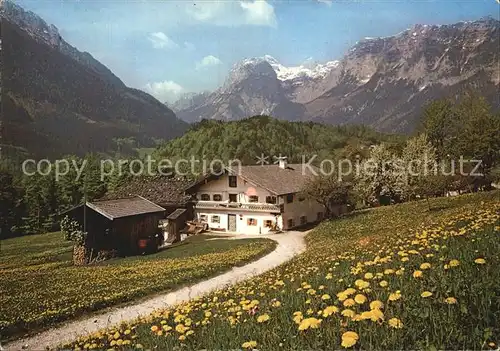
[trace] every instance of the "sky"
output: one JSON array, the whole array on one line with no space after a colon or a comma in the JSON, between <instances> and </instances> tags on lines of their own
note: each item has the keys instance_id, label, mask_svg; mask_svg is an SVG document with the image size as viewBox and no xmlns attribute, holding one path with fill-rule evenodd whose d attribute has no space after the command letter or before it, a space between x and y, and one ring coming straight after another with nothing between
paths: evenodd
<instances>
[{"instance_id":1,"label":"sky","mask_svg":"<svg viewBox=\"0 0 500 351\"><path fill-rule=\"evenodd\" d=\"M324 62L341 58L350 47L365 37L387 36L399 33L415 24L445 24L478 19L485 16L500 17L500 4L495 0L382 1L326 0L227 0L223 1L169 0L13 0L19 5L38 14L47 22L55 25L64 39L81 51L87 51L113 71L127 85L147 91L163 102L174 102L182 93L213 90L222 84L232 66L242 59L270 55L286 66L296 66L308 60Z\"/></svg>"}]
</instances>

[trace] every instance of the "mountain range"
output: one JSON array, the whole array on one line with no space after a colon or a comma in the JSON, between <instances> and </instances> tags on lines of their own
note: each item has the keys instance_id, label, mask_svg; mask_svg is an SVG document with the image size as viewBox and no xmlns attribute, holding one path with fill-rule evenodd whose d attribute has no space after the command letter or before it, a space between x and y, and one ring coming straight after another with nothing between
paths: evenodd
<instances>
[{"instance_id":1,"label":"mountain range","mask_svg":"<svg viewBox=\"0 0 500 351\"><path fill-rule=\"evenodd\" d=\"M499 50L500 22L491 18L448 25L416 25L396 35L383 38L365 38L352 47L341 59L320 63L309 60L299 66L287 67L271 56L245 59L233 66L222 86L212 92L188 93L169 107L144 91L128 87L106 67L88 53L79 51L64 40L55 26L46 23L42 18L9 1L0 1L2 60L2 88L0 136L0 151L46 158L56 158L68 154L82 155L89 152L110 153L127 146L133 152L130 139L136 147L152 147L160 140L168 140L182 135L189 127L188 123L206 119L233 121L257 115L269 115L283 120L319 122L329 124L363 124L384 132L411 133L415 128L426 103L437 98L458 96L469 91L485 96L495 108L499 107L498 91L500 82Z\"/></svg>"},{"instance_id":2,"label":"mountain range","mask_svg":"<svg viewBox=\"0 0 500 351\"><path fill-rule=\"evenodd\" d=\"M169 139L181 135L189 125L177 118L169 108L145 92L128 87L106 67L86 52L80 52L64 40L55 26L49 25L37 15L9 1L2 1L0 10L2 47L2 92L2 125L0 145L3 150L12 150L44 158L55 158L67 154L83 155L88 152L98 152L107 153L117 149L115 140L119 138L133 139L137 147L155 145L155 139Z\"/></svg>"},{"instance_id":3,"label":"mountain range","mask_svg":"<svg viewBox=\"0 0 500 351\"><path fill-rule=\"evenodd\" d=\"M294 67L286 67L269 55L243 60L233 67L223 85L211 93L191 94L182 98L172 106L178 117L188 122L195 122L201 119L237 120L254 115L266 114L290 121L307 120L332 124L364 124L385 132L411 133L417 125L425 105L432 100L445 97L456 97L471 91L487 98L496 109L500 106L498 95L500 79L499 54L500 22L491 18L484 18L479 20L448 25L416 25L394 36L377 38L365 38L354 45L340 60Z\"/></svg>"}]
</instances>

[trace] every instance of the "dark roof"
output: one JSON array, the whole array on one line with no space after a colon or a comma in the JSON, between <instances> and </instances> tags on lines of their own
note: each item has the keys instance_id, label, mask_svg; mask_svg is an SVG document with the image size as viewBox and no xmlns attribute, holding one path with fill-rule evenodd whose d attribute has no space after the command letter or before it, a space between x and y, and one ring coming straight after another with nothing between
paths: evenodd
<instances>
[{"instance_id":1,"label":"dark roof","mask_svg":"<svg viewBox=\"0 0 500 351\"><path fill-rule=\"evenodd\" d=\"M180 209L177 209L166 218L174 220L178 218L180 216L186 212L186 209L178 208Z\"/></svg>"},{"instance_id":2,"label":"dark roof","mask_svg":"<svg viewBox=\"0 0 500 351\"><path fill-rule=\"evenodd\" d=\"M184 193L185 188L192 184L192 181L181 177L175 178L164 176L145 176L141 177L134 177L112 192L110 192L99 200L107 200L116 199L139 195L157 204L162 205L174 204L179 205L185 204L189 201L190 197Z\"/></svg>"},{"instance_id":3,"label":"dark roof","mask_svg":"<svg viewBox=\"0 0 500 351\"><path fill-rule=\"evenodd\" d=\"M265 189L277 195L282 195L292 193L296 193L302 191L306 184L314 175L308 165L301 164L288 164L286 168L280 168L279 165L256 165L235 167L232 169L228 168L227 170L229 173L238 175L245 180L255 185ZM200 177L197 182L193 183L189 188L191 188L209 181L212 175L208 174L203 177ZM313 165L309 166L319 175L319 169Z\"/></svg>"},{"instance_id":4,"label":"dark roof","mask_svg":"<svg viewBox=\"0 0 500 351\"><path fill-rule=\"evenodd\" d=\"M102 201L87 202L87 206L106 217L112 220L118 218L151 213L156 213L165 211L165 209L144 198L138 196L134 196L136 197Z\"/></svg>"},{"instance_id":5,"label":"dark roof","mask_svg":"<svg viewBox=\"0 0 500 351\"><path fill-rule=\"evenodd\" d=\"M311 171L308 166L301 164L289 164L285 169L281 168L277 165L262 165L243 166L232 169L234 172L244 179L277 195L301 192L306 184L314 175ZM310 166L317 172L319 172L316 167Z\"/></svg>"}]
</instances>

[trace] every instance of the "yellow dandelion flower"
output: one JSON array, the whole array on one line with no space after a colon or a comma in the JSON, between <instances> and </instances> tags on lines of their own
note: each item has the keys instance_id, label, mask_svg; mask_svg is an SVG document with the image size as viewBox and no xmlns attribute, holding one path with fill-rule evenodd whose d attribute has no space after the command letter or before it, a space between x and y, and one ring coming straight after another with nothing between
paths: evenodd
<instances>
[{"instance_id":1,"label":"yellow dandelion flower","mask_svg":"<svg viewBox=\"0 0 500 351\"><path fill-rule=\"evenodd\" d=\"M396 301L400 299L401 297L401 295L399 291L394 292L396 293L391 293L389 296L389 301Z\"/></svg>"},{"instance_id":2,"label":"yellow dandelion flower","mask_svg":"<svg viewBox=\"0 0 500 351\"><path fill-rule=\"evenodd\" d=\"M383 280L379 282L379 285L382 287L386 287L388 286L388 282L384 280Z\"/></svg>"},{"instance_id":3,"label":"yellow dandelion flower","mask_svg":"<svg viewBox=\"0 0 500 351\"><path fill-rule=\"evenodd\" d=\"M456 304L457 302L456 298L452 297L449 297L445 299L445 303L450 304Z\"/></svg>"},{"instance_id":4,"label":"yellow dandelion flower","mask_svg":"<svg viewBox=\"0 0 500 351\"><path fill-rule=\"evenodd\" d=\"M420 266L421 271L422 270L426 270L431 268L431 264L427 262L424 262L426 263L422 263Z\"/></svg>"},{"instance_id":5,"label":"yellow dandelion flower","mask_svg":"<svg viewBox=\"0 0 500 351\"><path fill-rule=\"evenodd\" d=\"M428 291L425 291L421 293L421 297L424 298L430 297L434 294L433 293Z\"/></svg>"},{"instance_id":6,"label":"yellow dandelion flower","mask_svg":"<svg viewBox=\"0 0 500 351\"><path fill-rule=\"evenodd\" d=\"M481 265L486 263L486 260L483 258L478 258L473 261L477 264L480 264Z\"/></svg>"},{"instance_id":7,"label":"yellow dandelion flower","mask_svg":"<svg viewBox=\"0 0 500 351\"><path fill-rule=\"evenodd\" d=\"M355 305L356 303L354 299L349 298L344 301L343 300L343 305L346 307L350 307Z\"/></svg>"},{"instance_id":8,"label":"yellow dandelion flower","mask_svg":"<svg viewBox=\"0 0 500 351\"><path fill-rule=\"evenodd\" d=\"M366 296L362 294L357 294L354 299L354 301L358 304L362 304L366 302L367 300Z\"/></svg>"},{"instance_id":9,"label":"yellow dandelion flower","mask_svg":"<svg viewBox=\"0 0 500 351\"><path fill-rule=\"evenodd\" d=\"M349 309L344 309L341 313L342 316L346 317L350 317L350 318L354 317L355 313L356 314L353 310Z\"/></svg>"},{"instance_id":10,"label":"yellow dandelion flower","mask_svg":"<svg viewBox=\"0 0 500 351\"><path fill-rule=\"evenodd\" d=\"M261 315L257 318L257 322L260 323L262 323L268 321L270 318L271 317L267 314L262 314L264 315Z\"/></svg>"},{"instance_id":11,"label":"yellow dandelion flower","mask_svg":"<svg viewBox=\"0 0 500 351\"><path fill-rule=\"evenodd\" d=\"M182 334L185 333L186 329L187 330L189 329L187 328L182 324L177 324L179 325L176 325L175 329L178 333Z\"/></svg>"},{"instance_id":12,"label":"yellow dandelion flower","mask_svg":"<svg viewBox=\"0 0 500 351\"><path fill-rule=\"evenodd\" d=\"M384 319L384 314L381 310L377 309L372 309L370 312L370 319L375 322Z\"/></svg>"},{"instance_id":13,"label":"yellow dandelion flower","mask_svg":"<svg viewBox=\"0 0 500 351\"><path fill-rule=\"evenodd\" d=\"M310 328L312 329L319 328L319 326L322 320L312 317L311 318L307 318L301 321L300 325L299 325L298 329L302 331L302 330L306 330Z\"/></svg>"},{"instance_id":14,"label":"yellow dandelion flower","mask_svg":"<svg viewBox=\"0 0 500 351\"><path fill-rule=\"evenodd\" d=\"M345 294L349 296L355 293L356 293L356 289L352 288L347 288L344 292Z\"/></svg>"},{"instance_id":15,"label":"yellow dandelion flower","mask_svg":"<svg viewBox=\"0 0 500 351\"><path fill-rule=\"evenodd\" d=\"M388 324L393 328L397 329L401 329L403 326L403 324L400 319L396 318L392 318L388 320Z\"/></svg>"},{"instance_id":16,"label":"yellow dandelion flower","mask_svg":"<svg viewBox=\"0 0 500 351\"><path fill-rule=\"evenodd\" d=\"M413 277L415 278L419 278L423 276L423 272L421 270L417 270L413 272Z\"/></svg>"},{"instance_id":17,"label":"yellow dandelion flower","mask_svg":"<svg viewBox=\"0 0 500 351\"><path fill-rule=\"evenodd\" d=\"M373 273L367 272L366 274L365 272L364 279L372 279L374 277Z\"/></svg>"},{"instance_id":18,"label":"yellow dandelion flower","mask_svg":"<svg viewBox=\"0 0 500 351\"><path fill-rule=\"evenodd\" d=\"M351 347L355 345L359 339L359 335L355 332L351 331L348 331L342 334L342 340L341 345L346 348L347 348Z\"/></svg>"},{"instance_id":19,"label":"yellow dandelion flower","mask_svg":"<svg viewBox=\"0 0 500 351\"><path fill-rule=\"evenodd\" d=\"M331 299L330 295L326 294L322 295L321 299L323 300L327 300Z\"/></svg>"},{"instance_id":20,"label":"yellow dandelion flower","mask_svg":"<svg viewBox=\"0 0 500 351\"><path fill-rule=\"evenodd\" d=\"M243 343L242 346L242 348L247 349L255 348L257 346L257 342L252 340L253 341L248 341Z\"/></svg>"},{"instance_id":21,"label":"yellow dandelion flower","mask_svg":"<svg viewBox=\"0 0 500 351\"><path fill-rule=\"evenodd\" d=\"M370 285L370 283L360 279L359 279L355 281L355 285L359 288L357 289L364 289L369 287Z\"/></svg>"},{"instance_id":22,"label":"yellow dandelion flower","mask_svg":"<svg viewBox=\"0 0 500 351\"><path fill-rule=\"evenodd\" d=\"M341 292L337 294L337 299L338 297L339 301L343 301L347 299L348 297L348 296L345 292Z\"/></svg>"},{"instance_id":23,"label":"yellow dandelion flower","mask_svg":"<svg viewBox=\"0 0 500 351\"><path fill-rule=\"evenodd\" d=\"M187 338L186 337L185 335L181 335L177 338L181 341L183 341Z\"/></svg>"},{"instance_id":24,"label":"yellow dandelion flower","mask_svg":"<svg viewBox=\"0 0 500 351\"><path fill-rule=\"evenodd\" d=\"M338 313L339 309L335 306L328 306L322 311L322 315L323 317L327 317L333 314Z\"/></svg>"},{"instance_id":25,"label":"yellow dandelion flower","mask_svg":"<svg viewBox=\"0 0 500 351\"><path fill-rule=\"evenodd\" d=\"M455 267L459 265L460 264L459 260L455 259L451 260L449 263L449 267Z\"/></svg>"},{"instance_id":26,"label":"yellow dandelion flower","mask_svg":"<svg viewBox=\"0 0 500 351\"><path fill-rule=\"evenodd\" d=\"M370 303L370 308L371 310L376 309L382 309L384 306L383 302L382 302L379 300L375 300Z\"/></svg>"},{"instance_id":27,"label":"yellow dandelion flower","mask_svg":"<svg viewBox=\"0 0 500 351\"><path fill-rule=\"evenodd\" d=\"M151 331L153 332L157 332L159 328L158 326L154 325L151 327Z\"/></svg>"}]
</instances>

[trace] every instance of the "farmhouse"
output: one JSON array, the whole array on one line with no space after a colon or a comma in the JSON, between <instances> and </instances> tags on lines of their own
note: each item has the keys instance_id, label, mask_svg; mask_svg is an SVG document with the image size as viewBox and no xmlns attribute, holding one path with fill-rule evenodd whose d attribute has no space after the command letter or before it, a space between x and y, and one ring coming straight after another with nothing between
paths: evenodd
<instances>
[{"instance_id":1,"label":"farmhouse","mask_svg":"<svg viewBox=\"0 0 500 351\"><path fill-rule=\"evenodd\" d=\"M194 216L198 221L206 222L211 230L248 234L265 234L278 230L287 230L323 219L324 211L322 206L314 200L303 196L301 192L307 181L314 176L312 172L301 164L288 164L283 159L278 165L248 166L242 166L235 168L226 168L220 175L210 174L194 184L186 190L194 197Z\"/></svg>"}]
</instances>

